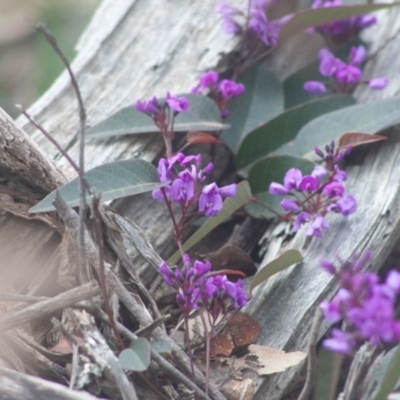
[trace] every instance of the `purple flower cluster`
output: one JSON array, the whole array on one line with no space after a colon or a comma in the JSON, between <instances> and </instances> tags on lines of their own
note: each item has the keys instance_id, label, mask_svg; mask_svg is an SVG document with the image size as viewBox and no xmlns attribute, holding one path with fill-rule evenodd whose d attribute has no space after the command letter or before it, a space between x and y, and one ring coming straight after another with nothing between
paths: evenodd
<instances>
[{"instance_id":1,"label":"purple flower cluster","mask_svg":"<svg viewBox=\"0 0 400 400\"><path fill-rule=\"evenodd\" d=\"M309 223L309 228L305 234L311 236L322 237L322 229L328 229L329 225L324 216L329 212L341 213L344 217L356 212L357 205L356 201L351 194L345 194L345 188L341 182L345 181L347 178L346 172L340 169L337 164L341 161L348 151L335 151L335 144L332 140L331 144L325 147L326 155L320 149L315 148L316 154L322 158L326 165L327 170L321 166L316 166L310 175L303 175L299 169L293 168L289 169L285 175L283 184L272 182L269 187L269 193L273 195L279 195L290 196L284 198L280 203L282 208L289 213L296 216L293 228L293 231L297 231L304 223Z\"/></svg>"},{"instance_id":2,"label":"purple flower cluster","mask_svg":"<svg viewBox=\"0 0 400 400\"><path fill-rule=\"evenodd\" d=\"M379 278L377 274L368 272L362 272L361 268L370 259L371 255L368 251L362 258L352 257L349 261L345 262L339 271L332 263L325 260L321 261L321 265L325 270L339 279L340 289L332 301L325 301L321 305L325 318L333 324L343 320L351 326L350 332L345 332L338 329L334 329L330 338L324 341L324 346L330 350L345 354L350 353L356 344L361 341L368 340L375 345L384 342L400 341L400 321L395 319L395 305L397 297L400 292L400 272L391 269L383 283L379 283Z\"/></svg>"},{"instance_id":3,"label":"purple flower cluster","mask_svg":"<svg viewBox=\"0 0 400 400\"><path fill-rule=\"evenodd\" d=\"M193 204L199 203L199 211L208 216L214 216L221 210L223 203L223 197L235 197L236 193L237 185L233 184L219 188L216 183L211 183L201 188L201 184L209 173L213 170L214 166L211 162L203 169L199 168L202 160L201 154L186 156L182 153L178 153L168 160L164 158L159 159L158 172L160 182L171 182L160 189L155 189L152 193L153 198L162 201L167 201L180 204L183 216ZM182 171L178 172L179 168Z\"/></svg>"},{"instance_id":4,"label":"purple flower cluster","mask_svg":"<svg viewBox=\"0 0 400 400\"><path fill-rule=\"evenodd\" d=\"M245 88L243 84L230 80L225 79L220 81L219 75L216 71L212 71L212 70L205 73L200 76L199 83L196 87L192 89L192 93L202 93L206 90L208 90L210 96L216 103L221 111L222 117L226 117L229 115L229 111L227 108L227 102L233 98L241 96L245 92Z\"/></svg>"},{"instance_id":5,"label":"purple flower cluster","mask_svg":"<svg viewBox=\"0 0 400 400\"><path fill-rule=\"evenodd\" d=\"M333 92L348 93L354 89L359 83L367 83L371 89L381 89L385 88L388 82L387 78L378 78L362 81L362 72L360 68L361 64L365 61L366 55L366 50L364 46L359 46L357 47L352 47L347 64L338 58L337 58L328 50L324 48L320 50L319 55L320 62L319 71L324 77L331 78L332 82L327 84L319 81L309 81L304 84L304 90L313 94L321 94L326 92L328 85Z\"/></svg>"},{"instance_id":6,"label":"purple flower cluster","mask_svg":"<svg viewBox=\"0 0 400 400\"><path fill-rule=\"evenodd\" d=\"M359 16L354 16L347 19L341 19L309 29L308 32L312 33L317 32L330 39L334 44L340 44L345 42L354 37L363 29L373 25L377 22L376 17L369 15L363 15ZM326 1L320 0L314 0L312 7L313 9L322 8L326 8L342 6L344 5L342 0L330 0Z\"/></svg>"},{"instance_id":7,"label":"purple flower cluster","mask_svg":"<svg viewBox=\"0 0 400 400\"><path fill-rule=\"evenodd\" d=\"M293 15L288 15L276 20L269 21L267 15L267 9L275 4L276 0L250 0L250 14L246 18L245 13L235 8L224 1L219 2L217 6L216 11L222 15L223 20L222 25L226 33L231 34L240 34L245 32L244 25L247 29L247 32L251 38L255 36L265 45L269 47L277 44L281 28ZM248 22L242 24L238 23L236 19L241 16Z\"/></svg>"},{"instance_id":8,"label":"purple flower cluster","mask_svg":"<svg viewBox=\"0 0 400 400\"><path fill-rule=\"evenodd\" d=\"M166 283L177 291L176 300L184 316L189 314L193 310L202 307L212 313L215 318L218 315L224 305L229 305L229 309L233 309L245 306L248 300L243 288L243 281L239 280L234 283L228 280L226 275L214 275L210 273L211 269L211 263L207 261L203 262L197 260L192 264L189 257L186 253L183 258L183 267L174 271L168 266L166 262L161 263L160 270Z\"/></svg>"},{"instance_id":9,"label":"purple flower cluster","mask_svg":"<svg viewBox=\"0 0 400 400\"><path fill-rule=\"evenodd\" d=\"M155 96L151 99L142 101L138 100L135 105L136 109L141 112L145 113L153 117L164 112L167 107L168 107L177 113L181 113L186 111L189 107L189 101L184 97L180 97L172 95L168 92L166 96L165 102L160 102Z\"/></svg>"}]
</instances>

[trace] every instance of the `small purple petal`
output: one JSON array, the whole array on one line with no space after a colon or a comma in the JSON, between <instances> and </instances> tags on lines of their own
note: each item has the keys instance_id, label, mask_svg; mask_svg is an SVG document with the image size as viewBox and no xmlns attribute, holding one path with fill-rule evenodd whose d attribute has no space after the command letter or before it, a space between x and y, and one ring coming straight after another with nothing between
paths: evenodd
<instances>
[{"instance_id":1,"label":"small purple petal","mask_svg":"<svg viewBox=\"0 0 400 400\"><path fill-rule=\"evenodd\" d=\"M219 76L217 72L215 71L209 71L201 75L200 80L200 86L204 88L207 88L211 86L216 84L218 82Z\"/></svg>"},{"instance_id":2,"label":"small purple petal","mask_svg":"<svg viewBox=\"0 0 400 400\"><path fill-rule=\"evenodd\" d=\"M326 92L326 87L324 83L317 81L307 81L309 82L305 82L304 87L303 85L304 90L312 94L322 94Z\"/></svg>"},{"instance_id":3,"label":"small purple petal","mask_svg":"<svg viewBox=\"0 0 400 400\"><path fill-rule=\"evenodd\" d=\"M166 97L166 101L170 108L179 113L184 112L189 108L189 104L188 100L184 97L179 97L172 95L168 92Z\"/></svg>"},{"instance_id":4,"label":"small purple petal","mask_svg":"<svg viewBox=\"0 0 400 400\"><path fill-rule=\"evenodd\" d=\"M230 185L229 185L219 188L219 192L221 196L226 197L232 197L232 198L236 196L237 188L237 184L232 184Z\"/></svg>"},{"instance_id":5,"label":"small purple petal","mask_svg":"<svg viewBox=\"0 0 400 400\"><path fill-rule=\"evenodd\" d=\"M357 208L357 203L354 197L350 194L349 194L337 201L336 204L338 210L343 216L347 216L355 212Z\"/></svg>"},{"instance_id":6,"label":"small purple petal","mask_svg":"<svg viewBox=\"0 0 400 400\"><path fill-rule=\"evenodd\" d=\"M286 198L282 200L280 204L283 209L290 212L299 210L299 207L295 201Z\"/></svg>"},{"instance_id":7,"label":"small purple petal","mask_svg":"<svg viewBox=\"0 0 400 400\"><path fill-rule=\"evenodd\" d=\"M312 176L308 175L306 176L304 176L301 181L298 188L301 191L306 191L310 192L314 191L318 189L318 182L316 178Z\"/></svg>"},{"instance_id":8,"label":"small purple petal","mask_svg":"<svg viewBox=\"0 0 400 400\"><path fill-rule=\"evenodd\" d=\"M382 78L376 78L369 80L368 84L371 89L379 90L383 89L387 86L388 82L388 79L384 77L380 77Z\"/></svg>"},{"instance_id":9,"label":"small purple petal","mask_svg":"<svg viewBox=\"0 0 400 400\"><path fill-rule=\"evenodd\" d=\"M302 173L299 169L295 168L290 168L285 175L284 180L284 186L288 189L298 189L298 187L302 179Z\"/></svg>"},{"instance_id":10,"label":"small purple petal","mask_svg":"<svg viewBox=\"0 0 400 400\"><path fill-rule=\"evenodd\" d=\"M311 224L306 234L308 236L313 236L321 238L322 236L322 228L325 229L329 229L329 225L325 219L321 216L317 216L313 222Z\"/></svg>"},{"instance_id":11,"label":"small purple petal","mask_svg":"<svg viewBox=\"0 0 400 400\"><path fill-rule=\"evenodd\" d=\"M338 182L332 182L324 187L323 191L329 198L338 197L336 196L340 197L343 196L345 189L343 185L342 185Z\"/></svg>"},{"instance_id":12,"label":"small purple petal","mask_svg":"<svg viewBox=\"0 0 400 400\"><path fill-rule=\"evenodd\" d=\"M219 85L219 89L222 95L225 100L228 100L234 97L237 97L243 94L245 90L245 88L243 84L234 82L235 81L227 80L222 80Z\"/></svg>"},{"instance_id":13,"label":"small purple petal","mask_svg":"<svg viewBox=\"0 0 400 400\"><path fill-rule=\"evenodd\" d=\"M327 172L322 166L318 165L316 166L315 166L311 174L311 176L315 177L319 182L323 177L325 177L327 173Z\"/></svg>"},{"instance_id":14,"label":"small purple petal","mask_svg":"<svg viewBox=\"0 0 400 400\"><path fill-rule=\"evenodd\" d=\"M285 195L289 193L289 189L288 189L284 186L278 183L274 182L272 182L269 187L269 193L272 195Z\"/></svg>"}]
</instances>

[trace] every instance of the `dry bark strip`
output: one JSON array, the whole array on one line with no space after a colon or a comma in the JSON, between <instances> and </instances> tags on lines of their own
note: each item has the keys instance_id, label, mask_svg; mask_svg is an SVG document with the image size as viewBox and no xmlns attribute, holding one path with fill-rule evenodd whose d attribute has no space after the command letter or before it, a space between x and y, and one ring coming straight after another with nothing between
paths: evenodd
<instances>
[{"instance_id":1,"label":"dry bark strip","mask_svg":"<svg viewBox=\"0 0 400 400\"><path fill-rule=\"evenodd\" d=\"M0 367L0 377L1 399L26 400L95 400L99 398L84 392L71 390L61 384L53 383L37 377L31 376L5 368Z\"/></svg>"},{"instance_id":2,"label":"dry bark strip","mask_svg":"<svg viewBox=\"0 0 400 400\"><path fill-rule=\"evenodd\" d=\"M72 306L81 301L90 299L100 294L100 288L96 282L90 282L90 283L80 286L60 294L59 295L49 299L35 303L17 311L11 311L0 317L0 328L3 332L42 317L48 316L55 312Z\"/></svg>"}]
</instances>

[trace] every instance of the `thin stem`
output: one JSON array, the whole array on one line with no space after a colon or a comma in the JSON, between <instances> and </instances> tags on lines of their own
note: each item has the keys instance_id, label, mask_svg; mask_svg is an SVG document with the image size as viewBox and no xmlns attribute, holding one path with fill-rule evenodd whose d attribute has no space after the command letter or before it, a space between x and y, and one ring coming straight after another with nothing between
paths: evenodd
<instances>
[{"instance_id":1,"label":"thin stem","mask_svg":"<svg viewBox=\"0 0 400 400\"><path fill-rule=\"evenodd\" d=\"M176 222L176 221L173 210L172 209L171 204L168 199L166 193L165 188L161 188L161 191L163 195L164 199L168 209L168 211L172 221L175 233L175 236L177 241L180 240L180 231Z\"/></svg>"},{"instance_id":2,"label":"thin stem","mask_svg":"<svg viewBox=\"0 0 400 400\"><path fill-rule=\"evenodd\" d=\"M79 148L79 171L80 169L79 180L80 197L79 208L79 222L78 241L79 263L79 270L81 283L87 280L83 273L86 266L86 262L84 241L85 219L86 195L85 197L86 187L83 177L85 172L85 137L84 137L86 122L86 112L79 86L68 60L59 46L55 38L44 24L38 24L35 29L44 35L50 45L60 58L64 64L70 77L73 88L77 99L79 110L79 117L80 127L78 132Z\"/></svg>"},{"instance_id":3,"label":"thin stem","mask_svg":"<svg viewBox=\"0 0 400 400\"><path fill-rule=\"evenodd\" d=\"M193 380L195 380L194 364L192 351L190 342L189 333L188 315L183 315L184 322L185 328L185 344L188 351L188 355L190 360L191 370L191 372ZM206 393L207 395L207 390Z\"/></svg>"},{"instance_id":4,"label":"thin stem","mask_svg":"<svg viewBox=\"0 0 400 400\"><path fill-rule=\"evenodd\" d=\"M276 215L277 217L285 219L283 218L285 217L274 210L270 207L263 203L259 200L256 198L254 197L250 199L250 202L253 202L262 207L266 209Z\"/></svg>"},{"instance_id":5,"label":"thin stem","mask_svg":"<svg viewBox=\"0 0 400 400\"><path fill-rule=\"evenodd\" d=\"M207 328L207 324L205 320L204 316L201 310L200 310L199 314L202 321L203 326L205 335L206 349L206 374L205 372L206 385L205 392L207 396L208 394L209 384L209 380L210 360L210 345L211 337L210 333L212 330L212 326L210 330L210 332Z\"/></svg>"},{"instance_id":6,"label":"thin stem","mask_svg":"<svg viewBox=\"0 0 400 400\"><path fill-rule=\"evenodd\" d=\"M318 339L319 330L322 320L322 313L320 308L318 307L315 314L313 324L311 330L309 341L308 350L308 357L307 374L306 381L300 394L297 400L306 400L308 399L315 384L316 373L317 369L317 359L316 346Z\"/></svg>"},{"instance_id":7,"label":"thin stem","mask_svg":"<svg viewBox=\"0 0 400 400\"><path fill-rule=\"evenodd\" d=\"M123 342L120 334L117 328L115 319L109 303L109 300L107 291L105 274L104 255L104 245L102 231L101 221L101 217L99 211L99 198L93 197L92 202L93 211L95 219L95 223L96 241L98 246L99 258L99 281L103 296L104 302L105 311L109 319L111 327L113 331L116 338L116 343L119 350L121 352L124 348Z\"/></svg>"}]
</instances>

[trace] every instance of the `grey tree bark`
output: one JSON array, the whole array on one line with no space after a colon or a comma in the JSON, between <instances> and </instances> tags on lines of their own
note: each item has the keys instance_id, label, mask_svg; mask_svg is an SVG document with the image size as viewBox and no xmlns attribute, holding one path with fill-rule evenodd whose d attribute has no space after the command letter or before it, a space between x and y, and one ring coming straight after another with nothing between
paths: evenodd
<instances>
[{"instance_id":1,"label":"grey tree bark","mask_svg":"<svg viewBox=\"0 0 400 400\"><path fill-rule=\"evenodd\" d=\"M181 94L194 86L200 73L213 68L226 69L238 45L238 38L226 36L222 31L213 0L196 1L174 0L104 0L77 45L77 55L72 64L80 85L88 113L89 125L95 124L120 108L131 104L137 99L163 95L168 91ZM347 257L354 252L368 248L374 252L373 267L378 270L398 241L400 234L399 150L400 146L398 128L388 131L388 140L379 145L355 152L347 169L349 177L348 189L359 201L359 211L349 219L330 217L329 222L331 228L324 236L324 241L307 240L302 230L286 247L298 248L305 257L304 263L279 274L258 289L247 309L260 323L262 328L258 343L286 350L305 350L314 311L324 297L333 295L337 288L334 281L317 266L321 258ZM19 292L33 296L54 296L64 289L65 281L58 280L60 266L63 262L61 240L63 225L54 213L32 216L27 210L49 192L66 181L65 172L71 168L51 144L21 116L14 124L4 113L0 113L0 142L1 146L0 169L0 280L3 292L18 288ZM396 74L400 61L396 51L399 47L400 12L395 9L379 13L380 24L369 30L366 39L371 43L369 59L364 76L388 76L391 82L387 90L380 92L359 89L356 96L364 102L398 94L400 85ZM64 72L54 84L28 111L77 159L76 133L78 129L77 105L68 77ZM115 206L122 215L130 218L141 227L156 250L164 257L173 251L168 217L162 205L153 201L147 195L118 201ZM137 157L152 161L162 152L162 142L157 135L137 135L120 138L88 141L86 148L87 169L115 160ZM304 370L304 365L280 374L258 378L255 399L281 399L297 386L298 377ZM299 65L309 60L315 47L303 52L295 62L288 54L305 38L300 35L278 52L272 63L280 77L286 76ZM135 252L132 262L138 269L148 268L148 262ZM246 0L232 0L232 5L245 6ZM324 326L320 333L324 333L328 327Z\"/></svg>"}]
</instances>

